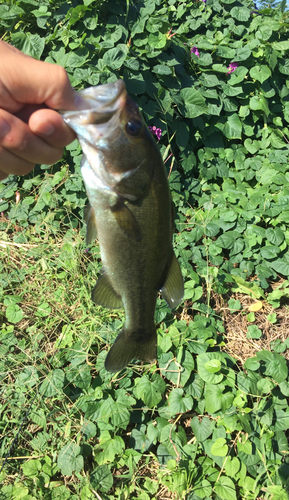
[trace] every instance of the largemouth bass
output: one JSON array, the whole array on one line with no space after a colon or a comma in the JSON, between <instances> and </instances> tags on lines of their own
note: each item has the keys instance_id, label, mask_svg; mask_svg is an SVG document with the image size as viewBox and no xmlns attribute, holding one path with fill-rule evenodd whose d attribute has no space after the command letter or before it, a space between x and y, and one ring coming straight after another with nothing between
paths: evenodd
<instances>
[{"instance_id":1,"label":"largemouth bass","mask_svg":"<svg viewBox=\"0 0 289 500\"><path fill-rule=\"evenodd\" d=\"M87 229L87 244L97 237L99 241L103 270L92 292L93 303L109 308L125 308L126 319L122 331L117 337L105 360L105 368L111 372L120 371L134 358L151 362L156 359L157 345L157 337L154 317L157 295L160 290L163 297L171 308L177 307L183 298L183 281L179 265L172 249L173 215L171 198L165 170L159 150L140 113L137 105L129 96L122 80L113 83L92 87L80 92L81 96L87 104L87 108L76 112L67 112L63 114L64 120L76 133L83 151L81 169L90 205L86 215Z\"/></svg>"}]
</instances>

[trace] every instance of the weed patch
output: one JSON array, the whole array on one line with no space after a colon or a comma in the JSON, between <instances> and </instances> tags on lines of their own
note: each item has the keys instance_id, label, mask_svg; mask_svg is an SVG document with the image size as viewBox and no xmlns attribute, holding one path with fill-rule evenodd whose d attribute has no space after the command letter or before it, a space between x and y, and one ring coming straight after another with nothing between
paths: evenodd
<instances>
[{"instance_id":1,"label":"weed patch","mask_svg":"<svg viewBox=\"0 0 289 500\"><path fill-rule=\"evenodd\" d=\"M38 4L32 0L18 0L0 5L1 37L32 56L65 66L73 86L79 89L123 78L128 90L139 105L149 125L159 131L155 137L164 158L175 207L174 247L185 279L185 303L172 314L163 300L157 300L158 360L155 364L136 363L114 376L103 368L109 346L122 328L123 310L112 312L92 304L90 296L101 267L98 243L86 249L84 241L85 230L82 221L86 197L80 174L81 150L76 140L66 148L63 159L54 166L39 165L25 179L12 176L0 183L0 322L0 462L1 500L19 499L160 499L287 500L289 484L288 434L289 420L288 398L289 262L288 78L289 70L288 14L283 0L277 8L256 9L248 0L238 3L231 0L198 2L106 0L69 3L54 0Z\"/></svg>"}]
</instances>

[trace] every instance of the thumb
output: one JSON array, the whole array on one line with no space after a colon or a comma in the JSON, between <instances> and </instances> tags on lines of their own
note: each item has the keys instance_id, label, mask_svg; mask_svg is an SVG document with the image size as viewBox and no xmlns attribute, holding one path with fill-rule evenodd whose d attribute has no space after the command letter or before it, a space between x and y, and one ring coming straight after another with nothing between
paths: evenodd
<instances>
[{"instance_id":1,"label":"thumb","mask_svg":"<svg viewBox=\"0 0 289 500\"><path fill-rule=\"evenodd\" d=\"M24 104L45 104L49 107L54 109L73 110L77 109L77 103L79 99L76 92L71 86L68 76L64 68L60 66L36 60L24 54L17 49L4 42L0 42L1 77L0 78L0 106L10 112L14 113L21 109Z\"/></svg>"}]
</instances>

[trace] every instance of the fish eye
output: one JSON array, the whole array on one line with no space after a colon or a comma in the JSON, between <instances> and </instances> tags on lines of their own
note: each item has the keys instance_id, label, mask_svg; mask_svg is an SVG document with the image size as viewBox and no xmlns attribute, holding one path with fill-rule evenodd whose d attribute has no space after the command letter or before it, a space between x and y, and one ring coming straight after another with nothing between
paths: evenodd
<instances>
[{"instance_id":1,"label":"fish eye","mask_svg":"<svg viewBox=\"0 0 289 500\"><path fill-rule=\"evenodd\" d=\"M126 130L129 135L136 136L139 134L142 127L142 122L136 119L132 119L126 123Z\"/></svg>"}]
</instances>

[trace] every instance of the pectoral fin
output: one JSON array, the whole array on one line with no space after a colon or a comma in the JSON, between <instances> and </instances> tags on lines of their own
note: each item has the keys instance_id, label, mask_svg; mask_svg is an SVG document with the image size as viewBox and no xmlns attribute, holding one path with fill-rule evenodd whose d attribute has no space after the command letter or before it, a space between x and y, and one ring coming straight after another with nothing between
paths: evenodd
<instances>
[{"instance_id":1,"label":"pectoral fin","mask_svg":"<svg viewBox=\"0 0 289 500\"><path fill-rule=\"evenodd\" d=\"M166 301L170 308L173 309L177 307L181 302L183 298L184 292L184 286L183 279L180 268L179 264L174 254L173 255L168 271L166 280L163 286L160 291L163 297Z\"/></svg>"},{"instance_id":2,"label":"pectoral fin","mask_svg":"<svg viewBox=\"0 0 289 500\"><path fill-rule=\"evenodd\" d=\"M116 204L110 207L113 214L116 220L118 225L122 230L128 237L137 241L141 241L141 230L139 224L130 210L125 204L121 198L119 198Z\"/></svg>"},{"instance_id":3,"label":"pectoral fin","mask_svg":"<svg viewBox=\"0 0 289 500\"><path fill-rule=\"evenodd\" d=\"M92 300L95 304L100 305L107 308L116 309L120 308L123 306L121 297L116 293L111 284L106 273L103 273L99 278L92 292L92 297L91 295Z\"/></svg>"},{"instance_id":4,"label":"pectoral fin","mask_svg":"<svg viewBox=\"0 0 289 500\"><path fill-rule=\"evenodd\" d=\"M84 221L85 221L87 225L86 236L86 244L88 245L97 238L97 228L96 223L95 214L90 204L88 202L88 204L84 209Z\"/></svg>"}]
</instances>

